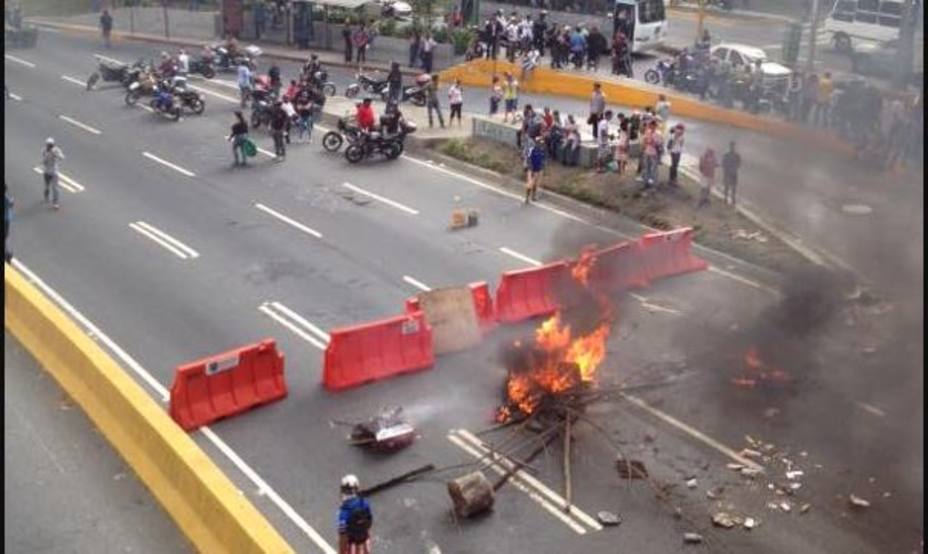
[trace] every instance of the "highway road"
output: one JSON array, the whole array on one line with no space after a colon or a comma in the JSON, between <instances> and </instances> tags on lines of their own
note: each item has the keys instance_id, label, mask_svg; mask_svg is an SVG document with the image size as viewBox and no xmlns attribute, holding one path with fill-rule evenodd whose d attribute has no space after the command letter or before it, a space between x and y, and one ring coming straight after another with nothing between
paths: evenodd
<instances>
[{"instance_id":1,"label":"highway road","mask_svg":"<svg viewBox=\"0 0 928 554\"><path fill-rule=\"evenodd\" d=\"M11 238L19 267L87 329L157 399L164 400L176 364L273 336L287 357L288 399L215 424L193 436L299 552L332 552L338 477L350 470L368 484L425 463L447 466L475 460L469 434L489 425L504 373L498 358L498 346L530 328L506 329L472 351L441 357L432 370L333 394L320 388L322 353L329 329L399 313L404 299L422 289L487 280L493 285L501 272L573 254L586 242L608 244L641 230L620 218L604 226L547 203L525 208L517 194L412 157L348 167L342 156L325 154L318 145L292 145L286 162L278 164L262 153L248 169L233 169L226 141L235 92L220 83L201 83L209 91L207 113L173 123L138 108L125 107L119 89L86 92L78 85L93 67L94 42L56 33L35 48L5 55L5 82L19 99L5 102L6 179L18 205ZM444 481L458 474L452 471L374 496L376 552L398 552L675 552L699 548L736 552L874 552L915 550L922 536L920 430L915 435L909 409L922 410L917 390L903 386L886 404L862 411L859 387L851 395L839 385L873 366L847 345L859 342L861 330L831 317L812 347L819 356L796 358L818 365L814 380L785 396L777 391L744 391L726 384L751 340L765 340L763 333L739 333L784 307L766 285L782 281L725 257L709 256L714 270L672 279L617 301L620 316L600 378L603 383L646 381L678 374L679 384L643 395L644 400L614 402L590 408L612 439L646 463L651 474L674 485L669 508L658 503L644 482L621 483L614 469L616 449L589 427L577 427L573 515L560 512L560 455L555 452L537 462L538 475L502 490L493 514L470 522L451 519ZM725 467L743 446L745 433L805 455L806 482L789 502L815 506L805 514L766 507L776 497L765 484L784 480L782 467L770 466L766 478L746 480ZM391 403L404 405L422 434L412 448L390 457L372 456L344 444L344 431L329 420L362 418ZM54 136L67 156L61 168L67 186L58 212L41 203L41 179L34 171L46 136ZM755 516L763 522L756 530L713 530L708 517L720 508ZM477 208L481 225L463 232L446 231L452 209ZM600 509L618 512L625 521L617 528L600 528L593 518ZM874 502L869 511L850 512L845 496L854 491ZM700 548L682 544L683 531L701 531L710 542ZM130 59L153 46L127 44L112 55ZM726 485L722 508L705 496L707 487ZM696 475L699 486L688 490L683 479ZM759 415L772 406L780 410L780 418ZM824 371L834 362L841 372Z\"/></svg>"}]
</instances>

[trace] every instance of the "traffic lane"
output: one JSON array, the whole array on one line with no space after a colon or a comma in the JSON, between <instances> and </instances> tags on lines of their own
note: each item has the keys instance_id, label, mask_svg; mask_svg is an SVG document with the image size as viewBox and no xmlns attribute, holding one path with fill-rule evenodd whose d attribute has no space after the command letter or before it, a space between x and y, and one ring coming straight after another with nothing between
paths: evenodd
<instances>
[{"instance_id":1,"label":"traffic lane","mask_svg":"<svg viewBox=\"0 0 928 554\"><path fill-rule=\"evenodd\" d=\"M5 487L6 505L5 522L8 527L4 543L8 551L115 550L174 553L192 551L191 546L122 459L99 434L94 426L16 340L5 331L4 336Z\"/></svg>"}]
</instances>

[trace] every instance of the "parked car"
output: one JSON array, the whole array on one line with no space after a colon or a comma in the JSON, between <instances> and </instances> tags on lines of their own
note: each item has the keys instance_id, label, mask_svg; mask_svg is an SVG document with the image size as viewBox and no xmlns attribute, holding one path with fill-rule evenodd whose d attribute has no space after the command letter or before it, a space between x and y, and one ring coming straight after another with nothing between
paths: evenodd
<instances>
[{"instance_id":1,"label":"parked car","mask_svg":"<svg viewBox=\"0 0 928 554\"><path fill-rule=\"evenodd\" d=\"M407 19L411 17L413 12L412 6L407 2L400 0L378 0L378 2L381 6L382 10L381 12L384 17L392 17L398 19Z\"/></svg>"},{"instance_id":2,"label":"parked car","mask_svg":"<svg viewBox=\"0 0 928 554\"><path fill-rule=\"evenodd\" d=\"M895 39L879 45L867 51L856 51L851 53L852 71L857 74L881 78L893 78L895 68L898 64L899 47L899 40ZM916 48L914 69L909 76L910 83L917 85L922 82L923 74L923 54Z\"/></svg>"},{"instance_id":3,"label":"parked car","mask_svg":"<svg viewBox=\"0 0 928 554\"><path fill-rule=\"evenodd\" d=\"M740 69L747 65L754 67L758 61L762 62L760 66L763 76L764 89L787 87L793 70L776 62L768 61L768 57L762 49L742 44L732 43L722 43L711 48L710 52L712 56L729 62L734 69Z\"/></svg>"}]
</instances>

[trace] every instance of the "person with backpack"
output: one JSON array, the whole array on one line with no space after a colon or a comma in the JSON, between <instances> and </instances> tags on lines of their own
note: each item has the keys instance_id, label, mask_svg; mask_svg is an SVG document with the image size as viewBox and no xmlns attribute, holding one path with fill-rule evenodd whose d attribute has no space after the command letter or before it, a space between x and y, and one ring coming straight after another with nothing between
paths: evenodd
<instances>
[{"instance_id":1,"label":"person with backpack","mask_svg":"<svg viewBox=\"0 0 928 554\"><path fill-rule=\"evenodd\" d=\"M247 158L245 150L245 144L248 139L248 126L241 111L235 110L236 122L232 125L230 134L227 140L232 142L234 161L234 166L243 166L247 165ZM238 160L241 155L241 161Z\"/></svg>"},{"instance_id":2,"label":"person with backpack","mask_svg":"<svg viewBox=\"0 0 928 554\"><path fill-rule=\"evenodd\" d=\"M370 530L373 522L373 517L370 505L367 500L360 496L360 482L356 476L350 474L342 477L340 489L342 501L337 514L338 544L338 554L371 554Z\"/></svg>"}]
</instances>

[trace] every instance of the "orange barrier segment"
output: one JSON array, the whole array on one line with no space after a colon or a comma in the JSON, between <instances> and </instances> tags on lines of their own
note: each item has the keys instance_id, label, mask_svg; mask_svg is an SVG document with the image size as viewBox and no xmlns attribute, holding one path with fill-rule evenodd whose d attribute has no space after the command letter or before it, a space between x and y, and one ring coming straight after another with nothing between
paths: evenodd
<instances>
[{"instance_id":1,"label":"orange barrier segment","mask_svg":"<svg viewBox=\"0 0 928 554\"><path fill-rule=\"evenodd\" d=\"M645 288L649 285L649 276L639 241L629 242L625 241L595 252L596 260L592 268L590 278L591 286L609 293L627 289Z\"/></svg>"},{"instance_id":2,"label":"orange barrier segment","mask_svg":"<svg viewBox=\"0 0 928 554\"><path fill-rule=\"evenodd\" d=\"M478 321L482 332L486 334L492 330L496 325L496 315L494 311L493 299L487 282L483 281L471 283L469 285L473 298L475 309L478 317Z\"/></svg>"},{"instance_id":3,"label":"orange barrier segment","mask_svg":"<svg viewBox=\"0 0 928 554\"><path fill-rule=\"evenodd\" d=\"M169 414L184 430L190 431L219 419L240 413L250 408L283 398L288 394L284 374L284 356L277 351L274 339L265 339L258 343L178 366L170 392Z\"/></svg>"},{"instance_id":4,"label":"orange barrier segment","mask_svg":"<svg viewBox=\"0 0 928 554\"><path fill-rule=\"evenodd\" d=\"M434 362L431 328L425 320L423 312L418 311L364 324L330 330L330 340L324 355L323 384L328 390L341 390L395 375L431 367Z\"/></svg>"},{"instance_id":5,"label":"orange barrier segment","mask_svg":"<svg viewBox=\"0 0 928 554\"><path fill-rule=\"evenodd\" d=\"M672 231L646 234L639 239L640 248L644 251L643 255L648 281L689 272L704 270L708 268L708 263L692 254L692 228L680 228Z\"/></svg>"},{"instance_id":6,"label":"orange barrier segment","mask_svg":"<svg viewBox=\"0 0 928 554\"><path fill-rule=\"evenodd\" d=\"M534 268L504 272L496 292L496 305L497 321L511 323L538 316L550 314L558 308L559 304L555 290L564 279L569 279L568 265L564 260Z\"/></svg>"}]
</instances>

